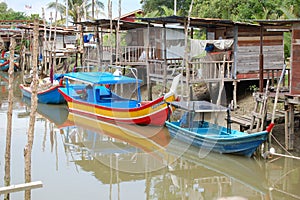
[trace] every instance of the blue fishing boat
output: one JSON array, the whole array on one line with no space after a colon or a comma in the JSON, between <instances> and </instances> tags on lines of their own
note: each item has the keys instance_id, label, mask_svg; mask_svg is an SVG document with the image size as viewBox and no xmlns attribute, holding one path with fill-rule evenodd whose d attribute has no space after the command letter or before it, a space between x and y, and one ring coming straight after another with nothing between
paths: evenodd
<instances>
[{"instance_id":1,"label":"blue fishing boat","mask_svg":"<svg viewBox=\"0 0 300 200\"><path fill-rule=\"evenodd\" d=\"M178 109L182 109L186 111L186 114L178 121L166 121L165 125L168 129L171 137L202 149L208 151L218 152L224 154L233 154L242 155L247 157L251 157L260 145L267 140L269 133L275 124L270 124L268 128L264 131L252 133L243 132L236 130L232 130L230 127L230 122L227 123L227 127L206 121L204 118L204 113L208 113L227 112L227 107L220 106L204 101L192 101L190 102L170 102L171 105ZM198 120L194 120L197 113L202 113Z\"/></svg>"},{"instance_id":2,"label":"blue fishing boat","mask_svg":"<svg viewBox=\"0 0 300 200\"><path fill-rule=\"evenodd\" d=\"M52 84L52 83L48 81L47 83L40 83L37 89L37 95L38 101L39 103L50 104L60 104L65 103L65 100L63 96L59 93L58 89L64 86L59 83L55 84ZM32 90L31 85L27 84L20 84L19 86L22 92L23 97L31 98L32 92ZM57 79L59 78L60 79L62 77L58 76Z\"/></svg>"},{"instance_id":3,"label":"blue fishing boat","mask_svg":"<svg viewBox=\"0 0 300 200\"><path fill-rule=\"evenodd\" d=\"M9 52L6 52L0 59L0 71L5 71L6 73L9 69L10 62L9 58L10 58ZM15 54L15 58L13 64L14 62L14 71L19 71L21 70L19 66L19 55L17 54Z\"/></svg>"}]
</instances>

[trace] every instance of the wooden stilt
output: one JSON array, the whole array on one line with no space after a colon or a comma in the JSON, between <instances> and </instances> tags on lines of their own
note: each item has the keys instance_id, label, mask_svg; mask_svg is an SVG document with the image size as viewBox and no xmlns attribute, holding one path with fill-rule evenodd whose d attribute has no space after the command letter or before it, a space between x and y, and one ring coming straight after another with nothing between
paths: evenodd
<instances>
[{"instance_id":1,"label":"wooden stilt","mask_svg":"<svg viewBox=\"0 0 300 200\"><path fill-rule=\"evenodd\" d=\"M235 79L233 82L233 88L234 86L233 91L233 105L234 103L233 107L235 111L237 108L237 82Z\"/></svg>"},{"instance_id":2,"label":"wooden stilt","mask_svg":"<svg viewBox=\"0 0 300 200\"><path fill-rule=\"evenodd\" d=\"M289 121L289 128L288 137L288 141L287 145L288 144L286 148L289 150L293 150L294 134L294 125L295 127L294 120L294 104L289 104L289 117L288 115Z\"/></svg>"},{"instance_id":3,"label":"wooden stilt","mask_svg":"<svg viewBox=\"0 0 300 200\"><path fill-rule=\"evenodd\" d=\"M285 148L288 149L289 143L288 145L288 141L289 135L288 137L289 133L289 125L290 127L289 122L290 124L289 119L289 110L286 110L285 113Z\"/></svg>"}]
</instances>

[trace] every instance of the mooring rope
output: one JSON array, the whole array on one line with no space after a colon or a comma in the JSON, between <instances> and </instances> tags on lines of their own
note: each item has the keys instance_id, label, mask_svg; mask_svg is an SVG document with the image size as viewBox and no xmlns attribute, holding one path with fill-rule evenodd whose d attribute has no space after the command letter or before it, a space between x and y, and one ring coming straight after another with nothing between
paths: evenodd
<instances>
[{"instance_id":1,"label":"mooring rope","mask_svg":"<svg viewBox=\"0 0 300 200\"><path fill-rule=\"evenodd\" d=\"M271 135L277 143L287 154L292 155L283 145L279 142L273 134L271 134Z\"/></svg>"}]
</instances>

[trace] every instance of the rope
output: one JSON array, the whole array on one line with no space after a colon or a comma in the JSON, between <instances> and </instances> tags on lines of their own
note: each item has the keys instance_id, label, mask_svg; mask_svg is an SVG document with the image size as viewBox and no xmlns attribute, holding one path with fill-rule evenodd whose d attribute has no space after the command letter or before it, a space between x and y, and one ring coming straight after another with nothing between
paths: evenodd
<instances>
[{"instance_id":1,"label":"rope","mask_svg":"<svg viewBox=\"0 0 300 200\"><path fill-rule=\"evenodd\" d=\"M287 154L292 155L285 147L284 148L282 144L280 144L280 143L272 133L271 135L277 143Z\"/></svg>"}]
</instances>

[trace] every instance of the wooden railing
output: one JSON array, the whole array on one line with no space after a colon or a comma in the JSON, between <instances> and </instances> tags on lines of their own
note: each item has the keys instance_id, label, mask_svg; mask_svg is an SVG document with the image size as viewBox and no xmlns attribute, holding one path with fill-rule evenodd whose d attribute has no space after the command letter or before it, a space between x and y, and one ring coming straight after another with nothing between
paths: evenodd
<instances>
[{"instance_id":1,"label":"wooden railing","mask_svg":"<svg viewBox=\"0 0 300 200\"><path fill-rule=\"evenodd\" d=\"M150 76L163 76L163 75L167 76L171 76L173 77L180 73L181 73L182 65L182 58L174 58L170 59L166 59L166 61L161 59L159 59L149 60Z\"/></svg>"},{"instance_id":2,"label":"wooden railing","mask_svg":"<svg viewBox=\"0 0 300 200\"><path fill-rule=\"evenodd\" d=\"M225 59L222 61L208 61L201 59L196 59L189 63L191 67L191 81L205 80L206 81L212 81L220 79L232 79L232 65L233 61L228 61Z\"/></svg>"},{"instance_id":3,"label":"wooden railing","mask_svg":"<svg viewBox=\"0 0 300 200\"><path fill-rule=\"evenodd\" d=\"M125 62L138 62L143 60L143 59L145 60L146 53L146 48L143 46L127 46L125 47L121 47L121 49L119 55L120 61Z\"/></svg>"},{"instance_id":4,"label":"wooden railing","mask_svg":"<svg viewBox=\"0 0 300 200\"><path fill-rule=\"evenodd\" d=\"M270 81L270 87L277 87L277 82L278 84L282 71L282 69L264 69L265 73L267 73L267 79L271 80ZM284 88L288 89L290 86L290 70L288 67L286 70L285 68L285 73L283 79L283 81L281 83L280 88Z\"/></svg>"}]
</instances>

